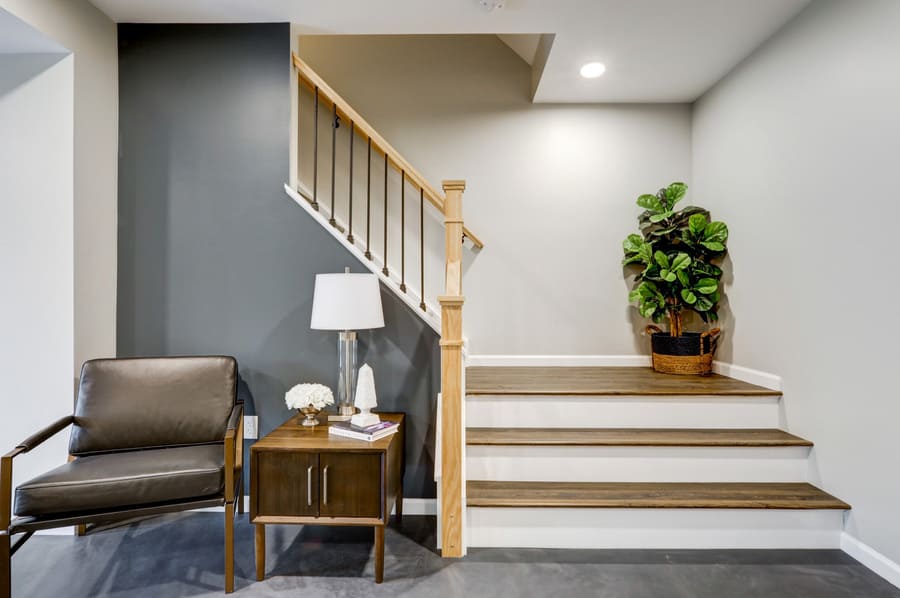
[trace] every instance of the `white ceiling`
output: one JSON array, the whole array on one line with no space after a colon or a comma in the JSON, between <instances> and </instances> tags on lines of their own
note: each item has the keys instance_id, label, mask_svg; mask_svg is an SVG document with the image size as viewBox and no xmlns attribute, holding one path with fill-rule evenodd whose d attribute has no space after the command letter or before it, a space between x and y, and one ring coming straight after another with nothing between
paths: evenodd
<instances>
[{"instance_id":1,"label":"white ceiling","mask_svg":"<svg viewBox=\"0 0 900 598\"><path fill-rule=\"evenodd\" d=\"M43 54L48 53L55 54L68 52L64 47L44 35L5 10L0 9L0 54Z\"/></svg>"},{"instance_id":2,"label":"white ceiling","mask_svg":"<svg viewBox=\"0 0 900 598\"><path fill-rule=\"evenodd\" d=\"M437 34L441 33L556 34L534 97L536 102L689 102L696 99L805 6L811 0L505 0L503 8L487 12L477 0L184 0L91 0L95 5L117 22L290 22L300 25L302 32L312 34ZM585 81L577 72L586 61L601 61L607 65L607 73L601 78ZM527 52L528 46L523 44L516 53Z\"/></svg>"}]
</instances>

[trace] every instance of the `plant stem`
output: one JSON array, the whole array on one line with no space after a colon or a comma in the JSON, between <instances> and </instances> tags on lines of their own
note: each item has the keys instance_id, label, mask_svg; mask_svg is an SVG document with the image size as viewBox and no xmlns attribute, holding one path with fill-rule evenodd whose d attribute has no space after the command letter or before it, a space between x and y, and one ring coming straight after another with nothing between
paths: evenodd
<instances>
[{"instance_id":1,"label":"plant stem","mask_svg":"<svg viewBox=\"0 0 900 598\"><path fill-rule=\"evenodd\" d=\"M669 309L667 312L669 323L669 334L673 337L680 337L682 334L682 317L680 311L673 309Z\"/></svg>"}]
</instances>

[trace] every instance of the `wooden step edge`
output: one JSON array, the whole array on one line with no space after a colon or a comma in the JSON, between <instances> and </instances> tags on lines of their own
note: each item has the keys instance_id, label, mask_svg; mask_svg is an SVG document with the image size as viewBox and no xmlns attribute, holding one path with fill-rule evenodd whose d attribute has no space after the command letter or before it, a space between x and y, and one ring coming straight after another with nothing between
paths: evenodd
<instances>
[{"instance_id":1,"label":"wooden step edge","mask_svg":"<svg viewBox=\"0 0 900 598\"><path fill-rule=\"evenodd\" d=\"M665 390L632 388L614 389L549 388L534 387L525 389L513 389L502 387L498 387L467 385L465 395L470 396L535 396L558 397L570 396L583 397L627 397L631 396L642 397L667 398L700 397L743 397L752 398L783 397L783 391L763 388L753 389L713 390L707 392L693 392L686 390Z\"/></svg>"},{"instance_id":2,"label":"wooden step edge","mask_svg":"<svg viewBox=\"0 0 900 598\"><path fill-rule=\"evenodd\" d=\"M808 483L727 483L563 482L519 482L467 481L467 507L519 508L624 508L720 509L846 510L852 509L849 504Z\"/></svg>"},{"instance_id":3,"label":"wooden step edge","mask_svg":"<svg viewBox=\"0 0 900 598\"><path fill-rule=\"evenodd\" d=\"M466 428L466 442L467 446L595 446L618 447L622 446L637 447L813 447L813 442L778 429L700 429L658 428Z\"/></svg>"},{"instance_id":4,"label":"wooden step edge","mask_svg":"<svg viewBox=\"0 0 900 598\"><path fill-rule=\"evenodd\" d=\"M531 395L554 396L653 396L657 397L678 396L781 396L782 392L717 374L706 376L677 376L658 373L648 367L594 366L471 366L466 368L466 393L472 395Z\"/></svg>"}]
</instances>

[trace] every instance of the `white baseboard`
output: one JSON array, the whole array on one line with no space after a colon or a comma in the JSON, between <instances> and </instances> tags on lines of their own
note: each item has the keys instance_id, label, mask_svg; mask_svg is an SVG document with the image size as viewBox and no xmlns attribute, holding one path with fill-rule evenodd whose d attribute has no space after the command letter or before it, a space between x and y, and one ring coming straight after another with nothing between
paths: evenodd
<instances>
[{"instance_id":1,"label":"white baseboard","mask_svg":"<svg viewBox=\"0 0 900 598\"><path fill-rule=\"evenodd\" d=\"M515 367L646 367L651 366L651 357L644 355L468 355L466 366ZM782 390L782 380L780 376L720 361L714 361L713 368L715 373L774 390Z\"/></svg>"},{"instance_id":2,"label":"white baseboard","mask_svg":"<svg viewBox=\"0 0 900 598\"><path fill-rule=\"evenodd\" d=\"M746 367L719 361L713 361L713 372L749 383L764 387L770 389L780 391L782 390L782 378L774 374L764 372Z\"/></svg>"},{"instance_id":3,"label":"white baseboard","mask_svg":"<svg viewBox=\"0 0 900 598\"><path fill-rule=\"evenodd\" d=\"M558 367L648 367L652 364L649 356L641 355L468 355L466 366L517 367L539 366Z\"/></svg>"},{"instance_id":4,"label":"white baseboard","mask_svg":"<svg viewBox=\"0 0 900 598\"><path fill-rule=\"evenodd\" d=\"M842 532L840 542L840 548L868 568L895 586L900 587L900 565L874 549L845 532Z\"/></svg>"}]
</instances>

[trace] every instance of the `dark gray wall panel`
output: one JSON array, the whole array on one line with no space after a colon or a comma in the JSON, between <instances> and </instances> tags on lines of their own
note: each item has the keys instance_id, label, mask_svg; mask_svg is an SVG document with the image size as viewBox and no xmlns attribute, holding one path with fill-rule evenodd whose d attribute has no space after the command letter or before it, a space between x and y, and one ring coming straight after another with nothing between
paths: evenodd
<instances>
[{"instance_id":1,"label":"dark gray wall panel","mask_svg":"<svg viewBox=\"0 0 900 598\"><path fill-rule=\"evenodd\" d=\"M123 25L119 25L120 71L119 253L118 260L118 351L120 356L222 353L236 356L256 401L262 435L291 415L283 402L284 391L297 382L316 381L335 387L337 354L336 334L308 329L315 273L365 269L282 191L288 178L290 113L289 25L285 24L220 25ZM408 412L406 496L433 497L433 417L439 384L438 336L391 294L383 290L386 329L360 333L360 358L374 367L380 409Z\"/></svg>"}]
</instances>

